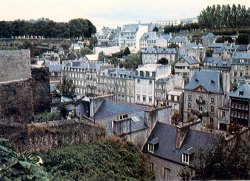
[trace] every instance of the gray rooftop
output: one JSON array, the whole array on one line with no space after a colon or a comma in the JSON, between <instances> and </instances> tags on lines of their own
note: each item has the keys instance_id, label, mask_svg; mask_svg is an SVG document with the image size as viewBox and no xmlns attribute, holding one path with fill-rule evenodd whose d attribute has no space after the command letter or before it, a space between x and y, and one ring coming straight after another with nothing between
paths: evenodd
<instances>
[{"instance_id":1,"label":"gray rooftop","mask_svg":"<svg viewBox=\"0 0 250 181\"><path fill-rule=\"evenodd\" d=\"M202 36L201 39L208 39L215 38L215 35L213 33L209 33L207 34Z\"/></svg>"},{"instance_id":2,"label":"gray rooftop","mask_svg":"<svg viewBox=\"0 0 250 181\"><path fill-rule=\"evenodd\" d=\"M126 114L134 112L144 111L148 109L147 107L143 106L136 105L125 103L112 101L110 100L104 100L104 101L97 111L95 115L95 119L98 120L104 119L111 116L116 116L124 114Z\"/></svg>"},{"instance_id":3,"label":"gray rooftop","mask_svg":"<svg viewBox=\"0 0 250 181\"><path fill-rule=\"evenodd\" d=\"M143 151L147 153L148 152L147 148L148 148L147 144L152 142L154 139L158 138L158 143L155 148L154 153L149 153L154 155L174 162L181 163L182 163L181 157L182 158L182 153L191 154L194 152L199 148L207 149L208 148L212 148L214 141L216 141L218 137L212 134L190 129L186 136L180 149L176 149L176 142L177 128L173 125L157 122L148 139L148 140L144 146Z\"/></svg>"},{"instance_id":4,"label":"gray rooftop","mask_svg":"<svg viewBox=\"0 0 250 181\"><path fill-rule=\"evenodd\" d=\"M191 79L189 83L185 86L185 90L194 90L199 87L201 86L202 87L209 92L214 93L223 93L222 85L220 81L220 76L221 76L219 71L213 70L206 70L202 69L202 70L195 72L194 76Z\"/></svg>"},{"instance_id":5,"label":"gray rooftop","mask_svg":"<svg viewBox=\"0 0 250 181\"><path fill-rule=\"evenodd\" d=\"M241 98L246 99L250 99L250 85L246 83L242 84L240 84L238 88L234 91L231 93L230 92L230 97Z\"/></svg>"},{"instance_id":6,"label":"gray rooftop","mask_svg":"<svg viewBox=\"0 0 250 181\"><path fill-rule=\"evenodd\" d=\"M191 56L183 56L182 59L184 59L187 63L191 65L194 64L198 64L198 62L195 57Z\"/></svg>"},{"instance_id":7,"label":"gray rooftop","mask_svg":"<svg viewBox=\"0 0 250 181\"><path fill-rule=\"evenodd\" d=\"M140 51L144 54L176 54L177 52L175 48L162 48L159 47L155 48L144 48Z\"/></svg>"}]
</instances>

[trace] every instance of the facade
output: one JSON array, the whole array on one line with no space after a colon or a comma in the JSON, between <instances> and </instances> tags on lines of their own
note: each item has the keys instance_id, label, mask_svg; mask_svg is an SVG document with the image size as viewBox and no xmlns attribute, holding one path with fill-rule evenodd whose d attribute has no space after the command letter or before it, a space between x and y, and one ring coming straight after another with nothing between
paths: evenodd
<instances>
[{"instance_id":1,"label":"facade","mask_svg":"<svg viewBox=\"0 0 250 181\"><path fill-rule=\"evenodd\" d=\"M230 123L234 123L238 124L242 126L250 127L250 108L249 110L250 104L250 85L246 83L240 83L239 87L231 93L230 94Z\"/></svg>"},{"instance_id":2,"label":"facade","mask_svg":"<svg viewBox=\"0 0 250 181\"><path fill-rule=\"evenodd\" d=\"M184 87L184 81L182 77L175 75L171 75L164 78L161 78L155 81L155 106L162 106L171 105L169 104L168 103L168 92L173 90L177 88L178 89L183 89Z\"/></svg>"},{"instance_id":3,"label":"facade","mask_svg":"<svg viewBox=\"0 0 250 181\"><path fill-rule=\"evenodd\" d=\"M210 126L219 129L220 124L219 120L219 113L218 109L223 108L227 101L227 95L229 92L229 72L222 72L215 70L208 70L202 69L202 70L195 72L189 83L185 86L184 91L184 105L183 114L184 122L192 121L192 118L198 118L202 120L203 126Z\"/></svg>"},{"instance_id":4,"label":"facade","mask_svg":"<svg viewBox=\"0 0 250 181\"><path fill-rule=\"evenodd\" d=\"M199 148L205 149L212 148L212 143L218 139L215 135L199 131L193 130L190 125L184 126L177 126L165 123L157 122L148 139L146 143L143 148L143 152L149 156L149 160L151 168L155 176L155 180L185 180L181 177L181 173L183 173L183 169L188 168L192 169L192 166L197 160L196 154Z\"/></svg>"},{"instance_id":5,"label":"facade","mask_svg":"<svg viewBox=\"0 0 250 181\"><path fill-rule=\"evenodd\" d=\"M168 45L174 44L179 46L177 47L180 47L185 44L189 43L189 41L187 37L185 36L177 36L173 37L169 40Z\"/></svg>"},{"instance_id":6,"label":"facade","mask_svg":"<svg viewBox=\"0 0 250 181\"><path fill-rule=\"evenodd\" d=\"M201 37L202 43L203 46L206 47L210 44L215 42L216 38L216 37L213 33L209 33L205 35L204 35Z\"/></svg>"},{"instance_id":7,"label":"facade","mask_svg":"<svg viewBox=\"0 0 250 181\"><path fill-rule=\"evenodd\" d=\"M158 64L147 64L137 69L135 75L135 103L149 105L153 106L155 102L155 82L160 79L169 76L171 72L171 68L169 65L165 66Z\"/></svg>"},{"instance_id":8,"label":"facade","mask_svg":"<svg viewBox=\"0 0 250 181\"><path fill-rule=\"evenodd\" d=\"M108 64L100 63L92 63L82 60L73 60L71 61L67 61L63 62L62 69L62 76L65 76L72 80L74 85L76 86L76 93L79 95L96 95L97 93L97 74L101 71L99 70L106 69L114 67Z\"/></svg>"},{"instance_id":9,"label":"facade","mask_svg":"<svg viewBox=\"0 0 250 181\"><path fill-rule=\"evenodd\" d=\"M175 74L180 76L184 78L185 82L185 84L188 83L189 79L192 75L191 74L193 69L195 69L199 68L199 63L194 57L184 56L182 57L176 62L174 66L174 70Z\"/></svg>"},{"instance_id":10,"label":"facade","mask_svg":"<svg viewBox=\"0 0 250 181\"><path fill-rule=\"evenodd\" d=\"M231 83L238 84L240 79L244 77L247 79L249 79L250 75L250 53L246 52L234 52L232 56L231 69Z\"/></svg>"},{"instance_id":11,"label":"facade","mask_svg":"<svg viewBox=\"0 0 250 181\"><path fill-rule=\"evenodd\" d=\"M201 61L204 56L205 56L205 52L204 47L199 44L198 46L196 43L189 43L187 44L182 45L179 49L179 56L185 56L194 57L199 61Z\"/></svg>"},{"instance_id":12,"label":"facade","mask_svg":"<svg viewBox=\"0 0 250 181\"><path fill-rule=\"evenodd\" d=\"M113 98L115 101L130 102L134 102L134 72L127 70L123 68L114 68L112 69L107 69L102 71L98 74L97 85L98 95L102 95L113 94Z\"/></svg>"},{"instance_id":13,"label":"facade","mask_svg":"<svg viewBox=\"0 0 250 181\"><path fill-rule=\"evenodd\" d=\"M148 32L148 25L134 24L131 24L127 25L123 25L123 26L119 34L119 47L122 49L126 49L124 48L128 47L132 49L136 49L139 50L139 45L141 36L146 32Z\"/></svg>"},{"instance_id":14,"label":"facade","mask_svg":"<svg viewBox=\"0 0 250 181\"><path fill-rule=\"evenodd\" d=\"M166 58L169 62L170 64L174 62L177 58L177 50L174 48L158 48L154 47L156 48L146 48L141 50L142 56L142 63L145 64L153 64L158 63L156 62L162 58Z\"/></svg>"},{"instance_id":15,"label":"facade","mask_svg":"<svg viewBox=\"0 0 250 181\"><path fill-rule=\"evenodd\" d=\"M183 103L184 94L182 89L174 89L167 92L167 99L166 101L168 106L171 106L173 111L177 111L178 113L182 115L183 110L183 106L184 102Z\"/></svg>"}]
</instances>

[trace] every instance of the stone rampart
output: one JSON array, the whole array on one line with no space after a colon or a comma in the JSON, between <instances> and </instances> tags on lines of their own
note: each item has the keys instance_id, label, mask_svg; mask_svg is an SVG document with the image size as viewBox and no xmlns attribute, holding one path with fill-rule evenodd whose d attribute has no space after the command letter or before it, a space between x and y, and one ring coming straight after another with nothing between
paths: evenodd
<instances>
[{"instance_id":1,"label":"stone rampart","mask_svg":"<svg viewBox=\"0 0 250 181\"><path fill-rule=\"evenodd\" d=\"M0 83L3 82L19 80L23 80L26 79L31 78L30 61L30 51L28 50L0 50L0 70L1 68L0 75Z\"/></svg>"},{"instance_id":2,"label":"stone rampart","mask_svg":"<svg viewBox=\"0 0 250 181\"><path fill-rule=\"evenodd\" d=\"M32 79L30 78L28 79L23 80L8 82L0 82L0 123L4 121L4 124L9 124L16 123L27 124L31 122L33 114L33 93L31 85L32 83Z\"/></svg>"}]
</instances>

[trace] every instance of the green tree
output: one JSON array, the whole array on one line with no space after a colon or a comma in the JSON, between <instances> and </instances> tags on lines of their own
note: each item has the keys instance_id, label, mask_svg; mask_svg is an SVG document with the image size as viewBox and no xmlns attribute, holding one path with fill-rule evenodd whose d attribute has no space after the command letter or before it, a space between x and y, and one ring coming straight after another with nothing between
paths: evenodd
<instances>
[{"instance_id":1,"label":"green tree","mask_svg":"<svg viewBox=\"0 0 250 181\"><path fill-rule=\"evenodd\" d=\"M128 47L126 47L123 52L123 56L124 54L125 56L131 54L131 53Z\"/></svg>"},{"instance_id":2,"label":"green tree","mask_svg":"<svg viewBox=\"0 0 250 181\"><path fill-rule=\"evenodd\" d=\"M35 158L40 159L39 157L33 157L33 159L26 157L25 155L16 153L9 143L7 139L0 138L0 180L25 180L29 181L34 180L48 181L49 179L48 175L39 164L34 161Z\"/></svg>"},{"instance_id":3,"label":"green tree","mask_svg":"<svg viewBox=\"0 0 250 181\"><path fill-rule=\"evenodd\" d=\"M250 179L249 171L250 169L250 152L249 141L244 140L238 135L236 135L236 140L226 141L224 138L215 143L215 147L211 149L207 150L200 150L196 155L198 159L196 164L194 165L195 179L206 179L210 180L211 179L224 179L228 180L233 179L237 180L238 179Z\"/></svg>"},{"instance_id":4,"label":"green tree","mask_svg":"<svg viewBox=\"0 0 250 181\"><path fill-rule=\"evenodd\" d=\"M250 40L249 35L245 34L240 34L236 40L236 44L242 44L246 45L249 44L249 38Z\"/></svg>"},{"instance_id":5,"label":"green tree","mask_svg":"<svg viewBox=\"0 0 250 181\"><path fill-rule=\"evenodd\" d=\"M130 54L126 59L124 63L124 66L125 68L134 70L139 67L138 66L138 65L142 64L141 58L139 54Z\"/></svg>"},{"instance_id":6,"label":"green tree","mask_svg":"<svg viewBox=\"0 0 250 181\"><path fill-rule=\"evenodd\" d=\"M92 54L92 50L90 48L86 47L80 49L80 54L81 56L85 56L87 54Z\"/></svg>"},{"instance_id":7,"label":"green tree","mask_svg":"<svg viewBox=\"0 0 250 181\"><path fill-rule=\"evenodd\" d=\"M83 37L90 38L92 34L96 33L96 29L94 25L88 20L86 19L79 18L77 19L73 19L69 21L70 36L73 38L78 38Z\"/></svg>"},{"instance_id":8,"label":"green tree","mask_svg":"<svg viewBox=\"0 0 250 181\"><path fill-rule=\"evenodd\" d=\"M64 75L62 78L61 82L58 84L57 89L60 91L61 95L66 97L73 98L75 97L75 85L74 85L72 80L69 79Z\"/></svg>"},{"instance_id":9,"label":"green tree","mask_svg":"<svg viewBox=\"0 0 250 181\"><path fill-rule=\"evenodd\" d=\"M166 65L170 62L164 57L160 59L156 62L159 64Z\"/></svg>"},{"instance_id":10,"label":"green tree","mask_svg":"<svg viewBox=\"0 0 250 181\"><path fill-rule=\"evenodd\" d=\"M157 32L159 32L159 28L156 26L155 26L152 31L159 33Z\"/></svg>"}]
</instances>

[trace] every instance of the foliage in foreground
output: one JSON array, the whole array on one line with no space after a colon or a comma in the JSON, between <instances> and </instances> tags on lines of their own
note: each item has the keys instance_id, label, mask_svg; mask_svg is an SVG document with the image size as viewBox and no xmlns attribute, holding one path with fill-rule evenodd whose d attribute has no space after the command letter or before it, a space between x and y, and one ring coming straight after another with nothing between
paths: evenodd
<instances>
[{"instance_id":1,"label":"foliage in foreground","mask_svg":"<svg viewBox=\"0 0 250 181\"><path fill-rule=\"evenodd\" d=\"M195 179L229 179L227 180L236 179L250 179L249 171L250 169L250 149L249 142L244 140L237 135L236 138L236 142L228 144L227 140L222 139L217 143L215 148L210 150L201 150L198 154L199 161L195 165Z\"/></svg>"},{"instance_id":2,"label":"foliage in foreground","mask_svg":"<svg viewBox=\"0 0 250 181\"><path fill-rule=\"evenodd\" d=\"M54 179L52 180L152 180L153 176L149 169L148 165L146 163L146 158L140 151L140 150L130 143L124 141L120 139L112 137L98 142L92 143L84 143L80 145L76 146L68 146L61 148L54 149L47 152L40 153L39 155L43 158L44 162L44 167Z\"/></svg>"},{"instance_id":3,"label":"foliage in foreground","mask_svg":"<svg viewBox=\"0 0 250 181\"><path fill-rule=\"evenodd\" d=\"M38 180L45 181L49 180L48 175L40 166L35 163L35 161L20 154L17 154L11 147L7 140L5 139L0 138L0 180L26 180L24 181L31 180Z\"/></svg>"}]
</instances>

